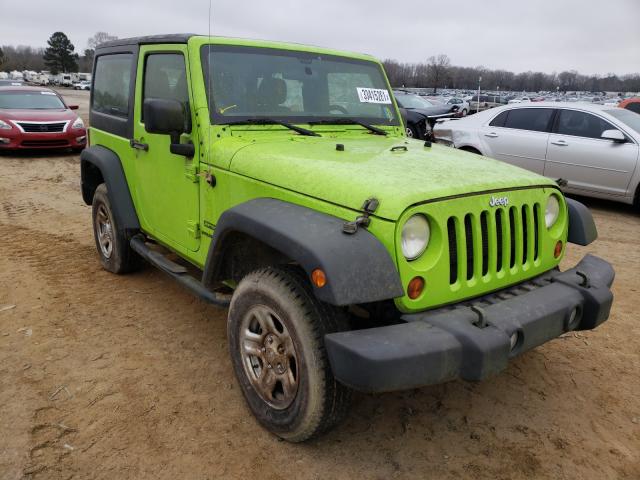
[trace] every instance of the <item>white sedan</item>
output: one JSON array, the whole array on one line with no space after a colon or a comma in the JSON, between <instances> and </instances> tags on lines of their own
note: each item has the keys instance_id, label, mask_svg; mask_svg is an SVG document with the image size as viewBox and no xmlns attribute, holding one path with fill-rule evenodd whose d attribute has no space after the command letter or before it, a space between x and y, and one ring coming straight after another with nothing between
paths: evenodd
<instances>
[{"instance_id":1,"label":"white sedan","mask_svg":"<svg viewBox=\"0 0 640 480\"><path fill-rule=\"evenodd\" d=\"M76 90L90 90L91 84L89 81L81 81L73 84L73 88Z\"/></svg>"},{"instance_id":2,"label":"white sedan","mask_svg":"<svg viewBox=\"0 0 640 480\"><path fill-rule=\"evenodd\" d=\"M640 115L623 109L601 105L571 103L538 102L525 104L514 104L489 110L461 119L439 120L432 131L437 142L507 162L556 180L566 192L583 195L609 199L640 206Z\"/></svg>"}]
</instances>

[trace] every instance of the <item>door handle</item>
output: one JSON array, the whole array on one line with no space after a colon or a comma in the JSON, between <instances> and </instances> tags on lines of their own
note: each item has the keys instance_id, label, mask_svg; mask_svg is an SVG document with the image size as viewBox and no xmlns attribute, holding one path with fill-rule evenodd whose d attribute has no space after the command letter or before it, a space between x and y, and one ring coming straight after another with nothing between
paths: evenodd
<instances>
[{"instance_id":1,"label":"door handle","mask_svg":"<svg viewBox=\"0 0 640 480\"><path fill-rule=\"evenodd\" d=\"M562 140L556 140L558 141L554 141L550 142L554 145L559 146L567 146L569 145L566 141Z\"/></svg>"},{"instance_id":2,"label":"door handle","mask_svg":"<svg viewBox=\"0 0 640 480\"><path fill-rule=\"evenodd\" d=\"M130 145L132 148L144 151L148 151L149 147L149 145L144 143L142 143L134 139L130 139Z\"/></svg>"},{"instance_id":3,"label":"door handle","mask_svg":"<svg viewBox=\"0 0 640 480\"><path fill-rule=\"evenodd\" d=\"M493 132L485 134L486 137L493 138L497 138L498 136L499 135Z\"/></svg>"}]
</instances>

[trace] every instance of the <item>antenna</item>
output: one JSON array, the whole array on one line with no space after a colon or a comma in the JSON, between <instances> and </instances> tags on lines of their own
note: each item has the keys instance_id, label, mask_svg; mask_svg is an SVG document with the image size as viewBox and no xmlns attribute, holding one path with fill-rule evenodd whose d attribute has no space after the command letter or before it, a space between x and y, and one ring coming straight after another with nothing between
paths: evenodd
<instances>
[{"instance_id":1,"label":"antenna","mask_svg":"<svg viewBox=\"0 0 640 480\"><path fill-rule=\"evenodd\" d=\"M207 134L207 156L206 160L208 165L207 183L212 184L212 174L211 151L211 131L212 127L211 123L212 113L211 109L213 104L212 97L213 93L212 88L211 50L212 11L212 0L209 0L208 21L208 36L207 59L206 66L207 64L207 90L206 94L208 102Z\"/></svg>"}]
</instances>

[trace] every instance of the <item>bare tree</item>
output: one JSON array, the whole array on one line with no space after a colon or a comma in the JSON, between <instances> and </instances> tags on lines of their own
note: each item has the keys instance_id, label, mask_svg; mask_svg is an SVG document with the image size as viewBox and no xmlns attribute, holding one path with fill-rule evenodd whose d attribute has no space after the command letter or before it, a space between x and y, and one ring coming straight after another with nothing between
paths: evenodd
<instances>
[{"instance_id":1,"label":"bare tree","mask_svg":"<svg viewBox=\"0 0 640 480\"><path fill-rule=\"evenodd\" d=\"M427 69L431 85L434 87L434 93L436 93L438 88L448 75L451 64L450 58L445 54L440 54L436 56L432 56L428 58Z\"/></svg>"},{"instance_id":2,"label":"bare tree","mask_svg":"<svg viewBox=\"0 0 640 480\"><path fill-rule=\"evenodd\" d=\"M87 48L94 51L96 47L102 43L118 39L118 37L111 35L106 32L101 31L96 33L87 40Z\"/></svg>"},{"instance_id":3,"label":"bare tree","mask_svg":"<svg viewBox=\"0 0 640 480\"><path fill-rule=\"evenodd\" d=\"M2 49L4 53L4 62L1 66L0 69L8 71L16 70L20 71L29 70L39 71L45 68L43 57L44 51L42 48L38 49L27 46L13 46L3 45Z\"/></svg>"}]
</instances>

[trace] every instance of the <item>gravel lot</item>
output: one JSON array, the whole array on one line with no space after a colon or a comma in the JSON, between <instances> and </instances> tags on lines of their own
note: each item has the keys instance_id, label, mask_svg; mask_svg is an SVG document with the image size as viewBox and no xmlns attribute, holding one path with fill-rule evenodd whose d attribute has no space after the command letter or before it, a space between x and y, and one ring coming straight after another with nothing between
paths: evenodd
<instances>
[{"instance_id":1,"label":"gravel lot","mask_svg":"<svg viewBox=\"0 0 640 480\"><path fill-rule=\"evenodd\" d=\"M0 479L201 479L234 478L385 479L389 478L500 479L539 478L568 479L640 479L640 300L640 216L628 207L612 203L585 200L594 211L601 238L588 248L571 246L566 267L590 251L612 261L617 271L612 319L594 332L570 334L520 357L503 374L479 384L458 382L406 392L374 396L358 395L347 422L326 436L303 446L280 442L260 428L246 408L234 378L226 346L226 312L204 304L151 267L131 276L116 277L100 269L91 231L90 210L82 201L79 186L79 157L73 154L0 154ZM81 114L87 121L88 92L63 91L70 103L81 103Z\"/></svg>"}]
</instances>

